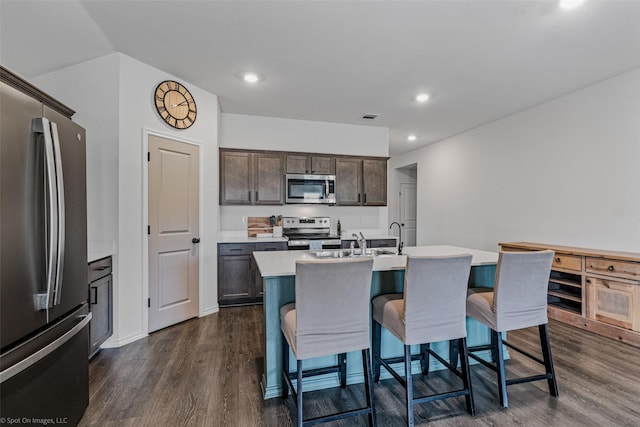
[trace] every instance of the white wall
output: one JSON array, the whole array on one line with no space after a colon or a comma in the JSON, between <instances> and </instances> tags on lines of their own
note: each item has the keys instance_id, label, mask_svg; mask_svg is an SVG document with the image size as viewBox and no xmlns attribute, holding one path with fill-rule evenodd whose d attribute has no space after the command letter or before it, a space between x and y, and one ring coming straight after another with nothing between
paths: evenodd
<instances>
[{"instance_id":1,"label":"white wall","mask_svg":"<svg viewBox=\"0 0 640 427\"><path fill-rule=\"evenodd\" d=\"M389 139L388 128L384 127L352 125L324 122L222 113L220 125L221 134L220 147L233 148L285 151L292 151L349 155L388 156L388 143Z\"/></svg>"},{"instance_id":2,"label":"white wall","mask_svg":"<svg viewBox=\"0 0 640 427\"><path fill-rule=\"evenodd\" d=\"M72 120L87 129L86 153L87 159L87 179L88 243L89 249L114 249L116 240L117 228L118 194L117 178L118 164L118 101L119 62L117 55L109 55L64 70L34 78L32 83L76 111Z\"/></svg>"},{"instance_id":3,"label":"white wall","mask_svg":"<svg viewBox=\"0 0 640 427\"><path fill-rule=\"evenodd\" d=\"M390 170L417 162L418 202L418 244L450 244L492 250L496 250L500 241L529 241L603 249L640 252L640 199L638 191L640 180L640 68L630 72L407 154L390 159Z\"/></svg>"},{"instance_id":4,"label":"white wall","mask_svg":"<svg viewBox=\"0 0 640 427\"><path fill-rule=\"evenodd\" d=\"M220 146L226 148L305 152L369 156L388 156L388 128L381 127L353 125L224 113L221 117L220 128L221 133ZM388 227L387 207L343 207L287 205L283 206L220 206L220 231L239 231L247 229L242 217L279 215L288 216L329 216L335 220L340 219L343 228L348 231L381 232Z\"/></svg>"},{"instance_id":5,"label":"white wall","mask_svg":"<svg viewBox=\"0 0 640 427\"><path fill-rule=\"evenodd\" d=\"M64 69L38 79L34 83L77 110L77 121L86 127L88 144L91 148L88 163L89 168L107 168L101 173L89 172L88 193L107 187L110 200L114 206L108 205L109 215L96 214L94 210L90 210L91 235L115 241L114 272L114 335L106 345L122 345L146 335L147 329L146 212L146 143L144 136L147 132L156 133L167 137L191 141L200 145L201 165L217 165L202 168L201 215L200 315L217 311L217 267L218 179L218 134L219 108L216 96L184 82L193 94L198 106L198 116L194 125L187 130L177 131L160 120L153 104L153 91L160 81L168 79L180 79L124 55L118 53ZM100 147L94 146L99 142L105 145Z\"/></svg>"}]
</instances>

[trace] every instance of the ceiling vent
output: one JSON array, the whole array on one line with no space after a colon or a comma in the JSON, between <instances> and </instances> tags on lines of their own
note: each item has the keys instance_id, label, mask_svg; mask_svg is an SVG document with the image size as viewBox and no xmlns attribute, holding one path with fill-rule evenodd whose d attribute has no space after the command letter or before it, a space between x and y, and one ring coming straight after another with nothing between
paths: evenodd
<instances>
[{"instance_id":1,"label":"ceiling vent","mask_svg":"<svg viewBox=\"0 0 640 427\"><path fill-rule=\"evenodd\" d=\"M361 117L361 119L368 120L373 120L377 118L378 116L378 114L363 114Z\"/></svg>"}]
</instances>

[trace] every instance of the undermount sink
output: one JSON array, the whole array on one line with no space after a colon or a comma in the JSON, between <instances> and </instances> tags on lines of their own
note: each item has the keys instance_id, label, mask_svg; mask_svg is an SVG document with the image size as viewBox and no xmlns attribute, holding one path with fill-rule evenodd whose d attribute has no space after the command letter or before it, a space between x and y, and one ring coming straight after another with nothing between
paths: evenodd
<instances>
[{"instance_id":1,"label":"undermount sink","mask_svg":"<svg viewBox=\"0 0 640 427\"><path fill-rule=\"evenodd\" d=\"M353 249L353 255L351 249L318 250L311 250L306 252L313 257L322 259L335 258L345 258L365 256L387 256L396 255L395 250L390 248L367 248L363 254L361 249Z\"/></svg>"}]
</instances>

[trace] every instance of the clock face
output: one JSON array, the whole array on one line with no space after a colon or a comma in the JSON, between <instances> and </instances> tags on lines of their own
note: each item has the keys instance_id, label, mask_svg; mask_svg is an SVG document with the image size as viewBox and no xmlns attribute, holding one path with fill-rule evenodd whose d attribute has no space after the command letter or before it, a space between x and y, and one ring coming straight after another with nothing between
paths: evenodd
<instances>
[{"instance_id":1,"label":"clock face","mask_svg":"<svg viewBox=\"0 0 640 427\"><path fill-rule=\"evenodd\" d=\"M160 83L155 90L155 105L159 114L166 123L177 129L185 129L190 127L196 120L197 110L195 100L189 91L181 84L174 81L168 80Z\"/></svg>"}]
</instances>

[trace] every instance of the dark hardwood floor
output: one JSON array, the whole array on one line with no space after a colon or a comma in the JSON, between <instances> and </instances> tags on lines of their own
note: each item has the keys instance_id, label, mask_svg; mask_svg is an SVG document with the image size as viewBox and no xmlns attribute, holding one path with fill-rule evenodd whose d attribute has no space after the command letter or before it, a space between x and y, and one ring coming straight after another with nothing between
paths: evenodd
<instances>
[{"instance_id":1,"label":"dark hardwood floor","mask_svg":"<svg viewBox=\"0 0 640 427\"><path fill-rule=\"evenodd\" d=\"M263 324L262 306L223 308L218 313L170 327L119 349L104 349L90 362L90 403L79 426L292 426L291 399L285 403L278 398L265 401L261 398L260 377L262 370ZM640 349L616 342L552 320L550 326L553 353L560 392L560 398L549 397L545 382L509 386L509 408L504 410L499 407L494 373L477 364L471 368L477 416L471 417L466 413L463 398L416 406L416 424L438 426L640 426ZM385 380L375 386L376 410L380 427L405 425L403 389L393 380ZM354 385L343 388L310 393L305 409L314 412L357 405L364 400L363 385ZM416 375L417 392L444 391L450 382L458 378L444 371L430 372L426 386ZM509 341L539 355L536 328L509 333ZM512 351L512 359L507 364L507 370L512 376L540 369L538 365ZM366 419L325 424L331 426L366 425Z\"/></svg>"}]
</instances>

